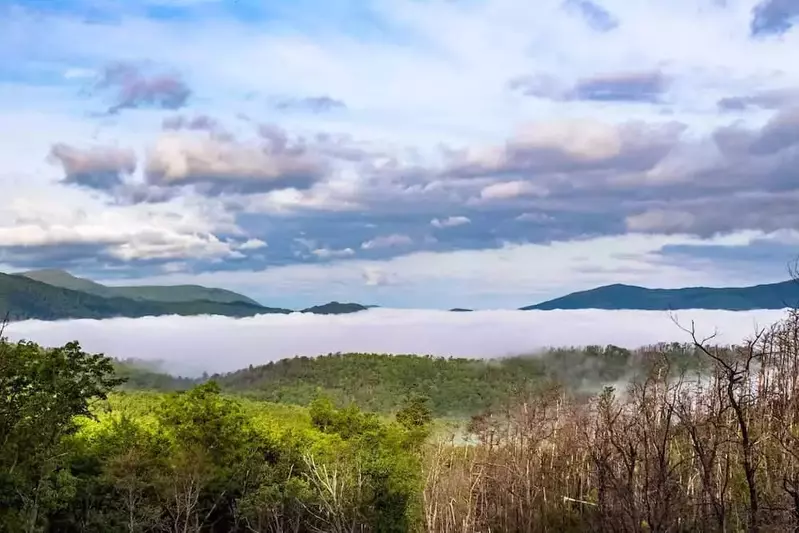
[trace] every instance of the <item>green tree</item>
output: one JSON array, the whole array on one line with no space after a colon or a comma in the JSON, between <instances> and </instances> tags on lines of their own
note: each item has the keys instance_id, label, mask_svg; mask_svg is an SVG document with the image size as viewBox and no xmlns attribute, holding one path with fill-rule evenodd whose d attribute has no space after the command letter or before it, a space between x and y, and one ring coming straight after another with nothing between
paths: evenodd
<instances>
[{"instance_id":1,"label":"green tree","mask_svg":"<svg viewBox=\"0 0 799 533\"><path fill-rule=\"evenodd\" d=\"M172 395L164 403L158 414L159 424L169 437L170 444L167 450L167 468L165 474L158 483L162 502L172 522L171 530L201 531L208 524L231 519L231 511L235 506L235 501L250 478L258 472L260 464L273 454L267 442L256 433L237 402L223 397L217 384L211 381L186 392Z\"/></svg>"},{"instance_id":2,"label":"green tree","mask_svg":"<svg viewBox=\"0 0 799 533\"><path fill-rule=\"evenodd\" d=\"M123 382L114 376L112 361L100 354L87 354L76 341L58 348L44 349L34 342L11 343L0 338L0 529L31 532L41 529L47 513L66 505L74 492L74 481L66 464L67 454L63 446L65 437L76 433L78 417L90 417L92 403L106 398L110 390Z\"/></svg>"}]
</instances>

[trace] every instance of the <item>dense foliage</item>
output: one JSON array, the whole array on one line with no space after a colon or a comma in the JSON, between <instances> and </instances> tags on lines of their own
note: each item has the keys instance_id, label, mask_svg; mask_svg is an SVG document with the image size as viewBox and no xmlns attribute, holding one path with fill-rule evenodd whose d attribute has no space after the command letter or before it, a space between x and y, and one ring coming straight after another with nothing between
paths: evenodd
<instances>
[{"instance_id":1,"label":"dense foliage","mask_svg":"<svg viewBox=\"0 0 799 533\"><path fill-rule=\"evenodd\" d=\"M144 394L107 394L119 381L108 358L84 353L75 342L54 350L44 350L32 343L1 343L0 351L0 531L126 532L149 531L187 532L288 531L411 531L421 526L422 506L421 454L431 416L422 399L412 398L391 422L351 407L339 409L321 397L306 410L231 399L222 395L213 381L172 395Z\"/></svg>"},{"instance_id":2,"label":"dense foliage","mask_svg":"<svg viewBox=\"0 0 799 533\"><path fill-rule=\"evenodd\" d=\"M389 412L396 410L407 394L418 394L428 397L433 411L437 416L466 416L500 405L547 380L555 380L566 383L574 390L598 391L602 384L628 378L636 373L645 373L651 352L666 353L679 365L695 364L700 360L693 345L670 344L648 347L633 351L614 346L551 349L535 355L486 360L407 355L386 356L379 354L332 354L314 358L296 357L213 377L224 390L250 395L273 402L305 405L321 393L342 404L353 403L368 411Z\"/></svg>"},{"instance_id":3,"label":"dense foliage","mask_svg":"<svg viewBox=\"0 0 799 533\"><path fill-rule=\"evenodd\" d=\"M323 372L333 372L361 402L344 370L355 371L358 378L395 375L391 388L405 384L391 415L367 413L353 404L315 393L307 408L228 395L213 378L199 385L174 379L190 389L172 393L119 391L126 365L82 351L77 342L49 350L29 342L0 342L0 531L21 532L356 532L470 533L487 532L748 532L797 531L799 518L799 312L740 346L714 348L696 339L689 345L663 344L630 352L614 346L551 350L540 356L484 363L423 357L336 356L271 365L281 383L320 380ZM531 378L470 419L463 439L439 439L426 387L415 387L404 373L435 371L447 386L486 383L495 386L520 374ZM390 388L372 388L387 408ZM624 387L598 386L624 378ZM255 369L225 377L257 375ZM418 377L434 382L433 374Z\"/></svg>"}]
</instances>

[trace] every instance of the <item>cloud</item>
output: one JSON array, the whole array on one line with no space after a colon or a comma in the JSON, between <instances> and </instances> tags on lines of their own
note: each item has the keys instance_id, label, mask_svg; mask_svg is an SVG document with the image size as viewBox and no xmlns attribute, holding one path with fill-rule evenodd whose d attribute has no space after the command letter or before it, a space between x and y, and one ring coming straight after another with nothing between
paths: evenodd
<instances>
[{"instance_id":1,"label":"cloud","mask_svg":"<svg viewBox=\"0 0 799 533\"><path fill-rule=\"evenodd\" d=\"M379 236L364 242L361 244L361 248L367 250L372 249L392 247L399 247L413 244L413 239L406 235L400 234L389 234L391 235Z\"/></svg>"},{"instance_id":2,"label":"cloud","mask_svg":"<svg viewBox=\"0 0 799 533\"><path fill-rule=\"evenodd\" d=\"M545 75L523 76L514 78L508 83L509 88L525 95L565 102L580 101L615 102L659 103L670 87L671 79L659 70L649 71L615 72L599 74L581 78L568 87L552 76Z\"/></svg>"},{"instance_id":3,"label":"cloud","mask_svg":"<svg viewBox=\"0 0 799 533\"><path fill-rule=\"evenodd\" d=\"M458 177L473 177L525 173L529 176L537 176L536 188L546 188L548 183L543 179L545 174L555 174L558 182L564 173L579 177L581 172L644 171L652 168L676 146L685 128L682 124L671 122L656 124L632 122L617 125L593 121L564 120L541 123L531 123L524 126L503 146L464 150L454 154L446 174Z\"/></svg>"},{"instance_id":4,"label":"cloud","mask_svg":"<svg viewBox=\"0 0 799 533\"><path fill-rule=\"evenodd\" d=\"M606 9L597 3L589 0L565 0L564 6L568 9L579 14L583 19L592 29L602 32L608 32L618 27L619 21Z\"/></svg>"},{"instance_id":5,"label":"cloud","mask_svg":"<svg viewBox=\"0 0 799 533\"><path fill-rule=\"evenodd\" d=\"M775 34L781 34L790 30L799 16L799 3L795 0L763 0L755 6L752 12L752 17L750 29L752 35L757 36Z\"/></svg>"},{"instance_id":6,"label":"cloud","mask_svg":"<svg viewBox=\"0 0 799 533\"><path fill-rule=\"evenodd\" d=\"M783 110L772 117L758 133L750 146L750 152L759 155L769 155L774 154L787 148L799 145L799 106L792 108Z\"/></svg>"},{"instance_id":7,"label":"cloud","mask_svg":"<svg viewBox=\"0 0 799 533\"><path fill-rule=\"evenodd\" d=\"M435 218L430 221L430 223L432 226L440 229L460 226L471 223L471 221L468 217L462 216L451 216L444 219Z\"/></svg>"},{"instance_id":8,"label":"cloud","mask_svg":"<svg viewBox=\"0 0 799 533\"><path fill-rule=\"evenodd\" d=\"M617 73L582 79L575 84L569 97L580 100L644 102L657 102L668 88L668 79L659 71L648 72Z\"/></svg>"},{"instance_id":9,"label":"cloud","mask_svg":"<svg viewBox=\"0 0 799 533\"><path fill-rule=\"evenodd\" d=\"M268 137L265 142L245 143L209 137L172 133L162 135L148 152L146 174L149 183L163 187L194 185L203 191L214 195L223 192L260 192L278 189L295 188L306 188L322 177L327 169L321 157L307 151L301 146L289 146L284 138Z\"/></svg>"},{"instance_id":10,"label":"cloud","mask_svg":"<svg viewBox=\"0 0 799 533\"><path fill-rule=\"evenodd\" d=\"M506 199L515 198L526 195L546 195L546 191L538 188L531 182L517 180L515 181L494 183L483 188L480 192L480 197L485 200Z\"/></svg>"},{"instance_id":11,"label":"cloud","mask_svg":"<svg viewBox=\"0 0 799 533\"><path fill-rule=\"evenodd\" d=\"M355 352L401 354L409 353L484 359L535 353L550 347L613 344L631 349L660 342L687 342L686 334L678 329L667 312L621 311L478 311L471 313L385 309L373 309L349 315L313 315L309 314L271 315L238 319L222 317L164 317L135 319L81 320L50 322L29 321L14 323L5 330L11 340L26 339L48 346L60 345L78 338L85 350L121 359L134 358L159 363L163 371L186 376L199 376L202 372L223 373L290 357ZM718 332L719 343L739 343L753 333L756 325L766 326L784 317L784 311L733 312L717 311L680 311L677 316L681 323L696 322L699 334Z\"/></svg>"},{"instance_id":12,"label":"cloud","mask_svg":"<svg viewBox=\"0 0 799 533\"><path fill-rule=\"evenodd\" d=\"M554 220L551 216L544 213L523 213L515 217L515 220L522 222L531 222L544 223L551 222Z\"/></svg>"},{"instance_id":13,"label":"cloud","mask_svg":"<svg viewBox=\"0 0 799 533\"><path fill-rule=\"evenodd\" d=\"M14 0L4 12L0 49L15 51L0 57L0 186L0 228L29 236L43 234L52 226L80 227L82 234L102 236L106 225L138 252L124 257L119 244L91 243L4 248L0 261L16 267L27 261L93 265L133 279L153 276L168 263L187 263L183 273L216 272L216 280L238 279L238 273L292 267L287 276L302 288L261 273L287 295L306 294L305 287L345 296L352 290L371 300L399 298L427 300L463 292L463 286L430 289L442 282L379 262L370 280L391 280L366 286L360 256L387 261L417 253L464 253L416 269L450 269L450 262L509 256L528 265L540 259L518 256L505 245L532 246L613 236L618 247L634 246L621 238L631 224L657 241L661 232L708 238L718 232L773 232L798 227L796 169L799 162L789 95L799 84L794 51L799 48L799 31L753 39L748 31L753 3L691 2L548 1L422 2L391 0L368 4L368 25L361 5L335 1L313 7L286 3L277 15L268 3L222 2L200 8L188 3L166 17L163 11L95 2L91 23L75 5L43 10ZM91 183L108 191L65 184L63 168L42 163L55 142L87 153L98 147L124 147L139 156L136 168ZM687 262L695 272L641 259L634 267L656 280L730 280L738 276L762 277L785 266L772 254L737 270L709 261ZM97 116L97 102L80 95L91 73L105 83L96 94L107 108L122 104L142 110ZM204 253L156 260L155 237L176 245L175 257L196 232ZM611 282L634 274L608 265L597 277L562 268L582 283ZM413 244L363 249L364 242L388 235L407 235ZM345 101L347 112L313 112L314 99ZM312 250L353 250L346 270L334 257L321 260ZM503 288L494 287L469 296L481 304L509 297ZM508 285L533 287L523 272L509 271L496 259ZM471 222L449 231L429 225L454 213ZM268 250L235 248L250 239L269 242ZM275 95L304 108L280 113ZM464 283L478 286L494 274L486 269ZM316 241L314 248L297 250L296 235ZM728 252L757 256L757 243ZM511 92L507 82L522 73L531 74ZM306 280L300 266L320 267ZM550 280L551 291L570 280ZM733 113L720 112L719 105L740 108ZM552 248L538 248L536 253L551 257ZM782 254L789 245L772 243Z\"/></svg>"},{"instance_id":14,"label":"cloud","mask_svg":"<svg viewBox=\"0 0 799 533\"><path fill-rule=\"evenodd\" d=\"M306 110L315 113L324 113L339 109L346 109L347 107L343 101L332 98L328 96L318 96L312 97L279 100L275 105L277 109L286 111L299 110Z\"/></svg>"},{"instance_id":15,"label":"cloud","mask_svg":"<svg viewBox=\"0 0 799 533\"><path fill-rule=\"evenodd\" d=\"M151 73L144 65L122 62L117 62L106 66L102 72L96 88L114 91L114 99L107 113L114 114L125 109L149 108L172 109L177 109L185 106L192 92L186 83L175 73Z\"/></svg>"},{"instance_id":16,"label":"cloud","mask_svg":"<svg viewBox=\"0 0 799 533\"><path fill-rule=\"evenodd\" d=\"M265 267L256 271L228 271L144 278L141 283L194 284L229 287L275 305L294 307L312 305L321 300L352 300L399 307L439 307L449 306L514 308L573 292L611 283L625 283L667 288L690 286L737 286L785 279L786 265L792 254L786 254L784 260L756 272L751 270L751 263L743 264L733 258L757 241L769 237L765 232L743 231L702 238L683 233L665 234L621 233L613 236L555 239L545 243L505 242L490 248L431 251L413 251L385 259L365 259L350 257L330 261ZM674 258L665 251L674 246L729 249L730 258L722 263L712 263L700 257L693 259L689 253Z\"/></svg>"},{"instance_id":17,"label":"cloud","mask_svg":"<svg viewBox=\"0 0 799 533\"><path fill-rule=\"evenodd\" d=\"M162 122L162 128L165 130L176 130L205 131L225 140L232 140L232 135L225 130L217 119L207 115L199 114L192 117L181 115L176 115L165 118Z\"/></svg>"},{"instance_id":18,"label":"cloud","mask_svg":"<svg viewBox=\"0 0 799 533\"><path fill-rule=\"evenodd\" d=\"M240 250L250 250L259 249L267 247L267 243L265 241L258 239L249 239L237 247Z\"/></svg>"},{"instance_id":19,"label":"cloud","mask_svg":"<svg viewBox=\"0 0 799 533\"><path fill-rule=\"evenodd\" d=\"M57 143L52 146L49 156L50 160L61 165L66 176L61 180L65 183L100 190L107 190L122 184L123 176L132 174L136 170L137 160L135 153L131 150L105 146L81 149L64 143Z\"/></svg>"},{"instance_id":20,"label":"cloud","mask_svg":"<svg viewBox=\"0 0 799 533\"><path fill-rule=\"evenodd\" d=\"M29 183L13 191L0 202L0 256L20 268L53 266L67 268L80 266L97 268L142 265L177 260L205 261L241 258L246 254L239 247L246 242L232 216L217 205L196 197L177 198L159 204L125 205L109 205L104 196L86 194L83 188L59 186L54 195L52 185L36 186Z\"/></svg>"},{"instance_id":21,"label":"cloud","mask_svg":"<svg viewBox=\"0 0 799 533\"><path fill-rule=\"evenodd\" d=\"M323 248L319 248L311 251L313 255L321 259L339 258L351 256L355 254L354 250L352 248L338 249Z\"/></svg>"},{"instance_id":22,"label":"cloud","mask_svg":"<svg viewBox=\"0 0 799 533\"><path fill-rule=\"evenodd\" d=\"M738 112L745 111L751 108L757 108L771 110L777 110L788 107L792 104L799 103L799 90L793 89L791 90L781 89L764 91L749 95L725 97L719 100L717 104L719 109L723 111L733 111Z\"/></svg>"},{"instance_id":23,"label":"cloud","mask_svg":"<svg viewBox=\"0 0 799 533\"><path fill-rule=\"evenodd\" d=\"M362 277L364 284L368 287L375 287L391 285L396 282L396 277L374 266L367 266L362 271Z\"/></svg>"},{"instance_id":24,"label":"cloud","mask_svg":"<svg viewBox=\"0 0 799 533\"><path fill-rule=\"evenodd\" d=\"M689 213L677 211L671 211L660 209L652 209L639 214L628 216L625 221L627 228L631 231L654 232L665 231L682 232L691 230L695 223L696 217Z\"/></svg>"},{"instance_id":25,"label":"cloud","mask_svg":"<svg viewBox=\"0 0 799 533\"><path fill-rule=\"evenodd\" d=\"M105 254L108 258L125 262L145 260L152 260L233 258L242 256L236 251L240 247L232 242L220 240L213 235L181 233L157 227L129 229L127 230L84 223L79 225L67 226L52 224L45 228L34 225L18 225L11 231L5 228L0 228L0 248L10 249L13 254L14 248L37 249L45 255L48 249L61 249L76 246L80 248L93 250L94 254ZM248 245L242 249L250 249Z\"/></svg>"}]
</instances>

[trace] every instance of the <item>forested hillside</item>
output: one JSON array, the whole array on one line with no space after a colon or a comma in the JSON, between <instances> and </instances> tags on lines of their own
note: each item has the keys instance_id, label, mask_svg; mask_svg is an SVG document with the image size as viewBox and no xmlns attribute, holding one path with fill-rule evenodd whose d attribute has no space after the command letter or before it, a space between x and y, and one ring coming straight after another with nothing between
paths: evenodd
<instances>
[{"instance_id":1,"label":"forested hillside","mask_svg":"<svg viewBox=\"0 0 799 533\"><path fill-rule=\"evenodd\" d=\"M76 318L93 318L134 317L172 315L182 315L186 316L211 314L240 317L271 313L289 313L289 310L269 308L242 302L232 303L223 303L199 300L188 302L159 302L118 297L104 297L84 292L56 287L21 276L0 273L0 316L8 316L9 320L22 320L29 319L52 320Z\"/></svg>"},{"instance_id":2,"label":"forested hillside","mask_svg":"<svg viewBox=\"0 0 799 533\"><path fill-rule=\"evenodd\" d=\"M654 354L668 354L676 367L695 368L702 361L691 344L666 344L629 350L614 346L597 346L550 349L533 355L487 360L408 355L362 354L333 354L317 357L295 357L222 375L210 376L226 391L277 403L306 405L322 394L342 405L353 403L364 410L388 413L398 409L407 393L427 396L432 411L438 416L466 417L483 410L502 405L522 392L534 389L549 381L565 382L573 391L596 391L605 383L610 383L644 373L655 358ZM125 386L132 389L165 391L184 390L205 380L170 377L131 361L118 363L121 371L129 380Z\"/></svg>"},{"instance_id":3,"label":"forested hillside","mask_svg":"<svg viewBox=\"0 0 799 533\"><path fill-rule=\"evenodd\" d=\"M615 347L553 350L538 359L522 358L477 366L474 361L368 355L323 357L311 365L303 359L219 378L229 387L242 385L248 375L283 383L299 378L327 384L322 374L335 371L346 387L356 387L346 370L358 377L395 375L391 389L374 388L384 400L406 383L392 413L374 414L320 395L306 406L279 405L225 392L212 380L179 393L121 392L120 366L104 356L85 353L76 342L48 350L29 342L0 344L0 531L109 533L138 532L249 533L318 532L404 533L563 532L795 531L799 525L799 453L795 428L799 425L799 314L794 314L739 347L714 347L696 340L690 345L660 345L630 352ZM506 396L500 407L472 412L463 438L451 439L436 432L429 401L410 384L412 372L433 374L456 389L483 382L494 385L511 376L594 376L590 383L625 375L618 388L601 386L582 391L582 378L559 384L548 380ZM641 371L625 372L625 361Z\"/></svg>"},{"instance_id":4,"label":"forested hillside","mask_svg":"<svg viewBox=\"0 0 799 533\"><path fill-rule=\"evenodd\" d=\"M746 287L726 287L722 288L694 287L674 289L653 289L621 284L608 285L589 290L572 293L562 297L522 308L522 310L553 310L557 309L654 310L709 309L730 310L781 309L799 307L799 283L795 279L783 282Z\"/></svg>"},{"instance_id":5,"label":"forested hillside","mask_svg":"<svg viewBox=\"0 0 799 533\"><path fill-rule=\"evenodd\" d=\"M139 285L131 286L108 286L87 279L74 276L64 270L46 269L22 272L19 275L54 286L88 293L104 297L120 297L138 300L144 300L160 302L191 302L200 300L204 301L222 303L230 303L241 302L253 305L261 305L255 300L229 290L192 285L150 286Z\"/></svg>"}]
</instances>

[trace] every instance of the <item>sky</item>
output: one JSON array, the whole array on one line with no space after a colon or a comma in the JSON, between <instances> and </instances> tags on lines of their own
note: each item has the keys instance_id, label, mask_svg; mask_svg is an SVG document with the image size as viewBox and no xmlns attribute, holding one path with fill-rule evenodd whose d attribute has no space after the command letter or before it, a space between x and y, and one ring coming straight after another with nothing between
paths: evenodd
<instances>
[{"instance_id":1,"label":"sky","mask_svg":"<svg viewBox=\"0 0 799 533\"><path fill-rule=\"evenodd\" d=\"M713 341L723 345L738 343L753 337L758 330L786 317L783 310L764 310L744 312L701 310L686 310L674 314L658 311L613 311L591 310L531 311L498 310L458 313L436 310L402 309L372 309L347 315L314 315L310 314L266 315L237 319L219 316L119 318L101 320L27 321L13 323L6 329L9 338L32 340L46 346L59 346L78 338L83 349L91 353L102 353L118 359L136 359L164 372L186 376L229 372L296 356L312 357L332 353L428 354L443 357L461 357L487 359L521 355L533 356L548 348L615 345L633 349L663 342L690 342L691 336L680 328L690 328L693 320L697 338L702 339L715 334Z\"/></svg>"},{"instance_id":2,"label":"sky","mask_svg":"<svg viewBox=\"0 0 799 533\"><path fill-rule=\"evenodd\" d=\"M785 280L799 240L799 0L301 0L277 2L258 0L0 0L0 272L54 267L110 284L197 283L240 291L268 305L298 308L331 300L414 308L515 308L602 284L625 283L656 287L745 285Z\"/></svg>"}]
</instances>

